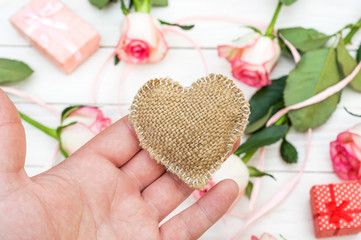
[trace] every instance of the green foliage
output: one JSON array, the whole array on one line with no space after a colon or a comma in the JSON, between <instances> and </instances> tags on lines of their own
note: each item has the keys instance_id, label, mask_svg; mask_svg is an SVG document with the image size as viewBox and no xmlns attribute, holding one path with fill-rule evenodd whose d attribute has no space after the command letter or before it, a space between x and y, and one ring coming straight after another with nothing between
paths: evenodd
<instances>
[{"instance_id":1,"label":"green foliage","mask_svg":"<svg viewBox=\"0 0 361 240\"><path fill-rule=\"evenodd\" d=\"M284 95L285 106L290 106L303 101L313 96L340 81L340 76L337 65L336 56L334 48L324 48L311 51L304 54L294 70L291 71L287 80ZM311 105L301 109L291 111L288 114L294 128L298 131L305 131L309 128L313 128L321 125L330 117L336 108L340 98L340 93L337 93L319 103Z\"/></svg>"},{"instance_id":2,"label":"green foliage","mask_svg":"<svg viewBox=\"0 0 361 240\"><path fill-rule=\"evenodd\" d=\"M288 128L286 125L278 125L276 126L274 125L269 127L261 130L248 138L246 142L245 142L241 145L239 147L234 153L234 154L239 156L239 155L259 148L268 145L270 145L276 142L282 138L285 134Z\"/></svg>"},{"instance_id":3,"label":"green foliage","mask_svg":"<svg viewBox=\"0 0 361 240\"><path fill-rule=\"evenodd\" d=\"M24 79L31 75L33 71L28 65L20 61L2 58L0 58L0 84L5 83L16 82Z\"/></svg>"},{"instance_id":4,"label":"green foliage","mask_svg":"<svg viewBox=\"0 0 361 240\"><path fill-rule=\"evenodd\" d=\"M275 106L271 106L267 113L263 117L256 121L251 124L248 124L246 130L245 128L245 133L247 134L255 132L265 126L265 125L270 117L276 112L275 110Z\"/></svg>"},{"instance_id":5,"label":"green foliage","mask_svg":"<svg viewBox=\"0 0 361 240\"><path fill-rule=\"evenodd\" d=\"M120 61L120 60L118 56L119 55L115 55L114 60L114 65L117 65Z\"/></svg>"},{"instance_id":6,"label":"green foliage","mask_svg":"<svg viewBox=\"0 0 361 240\"><path fill-rule=\"evenodd\" d=\"M175 26L181 28L183 30L188 30L192 29L195 25L182 25L174 23L170 23L162 20L159 20L160 23L164 25Z\"/></svg>"},{"instance_id":7,"label":"green foliage","mask_svg":"<svg viewBox=\"0 0 361 240\"><path fill-rule=\"evenodd\" d=\"M295 0L279 0L281 3L287 6L288 6L294 3L295 2L297 1Z\"/></svg>"},{"instance_id":8,"label":"green foliage","mask_svg":"<svg viewBox=\"0 0 361 240\"><path fill-rule=\"evenodd\" d=\"M264 87L257 91L252 97L249 102L250 104L250 111L251 113L249 118L249 122L245 132L250 133L255 131L264 126L269 117L277 110L283 106L283 93L286 82L287 76L284 76L280 78L272 81L272 84Z\"/></svg>"},{"instance_id":9,"label":"green foliage","mask_svg":"<svg viewBox=\"0 0 361 240\"><path fill-rule=\"evenodd\" d=\"M89 0L89 1L91 4L99 9L102 9L110 2L112 1L108 0Z\"/></svg>"},{"instance_id":10,"label":"green foliage","mask_svg":"<svg viewBox=\"0 0 361 240\"><path fill-rule=\"evenodd\" d=\"M353 71L357 64L356 60L353 58L351 56L347 50L345 46L344 42L342 38L340 38L336 51L337 55L337 61L341 72L343 77L347 76ZM357 91L361 92L361 72L359 72L354 78L349 85Z\"/></svg>"},{"instance_id":11,"label":"green foliage","mask_svg":"<svg viewBox=\"0 0 361 240\"><path fill-rule=\"evenodd\" d=\"M242 160L246 165L248 162L252 157L258 149L253 149L254 150L250 150L249 152L246 152L242 158Z\"/></svg>"},{"instance_id":12,"label":"green foliage","mask_svg":"<svg viewBox=\"0 0 361 240\"><path fill-rule=\"evenodd\" d=\"M251 177L259 177L268 176L274 179L275 180L274 176L272 176L272 175L265 172L263 172L254 167L250 166L247 166L250 176Z\"/></svg>"},{"instance_id":13,"label":"green foliage","mask_svg":"<svg viewBox=\"0 0 361 240\"><path fill-rule=\"evenodd\" d=\"M345 111L352 116L359 117L361 117L361 114L356 114L350 111L345 107L344 106Z\"/></svg>"},{"instance_id":14,"label":"green foliage","mask_svg":"<svg viewBox=\"0 0 361 240\"><path fill-rule=\"evenodd\" d=\"M85 106L81 105L77 105L75 106L70 106L66 108L62 111L61 118L61 123L73 112L78 109Z\"/></svg>"},{"instance_id":15,"label":"green foliage","mask_svg":"<svg viewBox=\"0 0 361 240\"><path fill-rule=\"evenodd\" d=\"M252 193L253 187L253 183L250 181L249 181L246 187L246 195L249 199L250 198Z\"/></svg>"},{"instance_id":16,"label":"green foliage","mask_svg":"<svg viewBox=\"0 0 361 240\"><path fill-rule=\"evenodd\" d=\"M289 28L279 29L277 34L281 35L291 43L294 47L303 52L305 52L317 49L321 47L327 43L327 41L333 36L326 35L313 29L307 29L300 27L296 27L292 28ZM282 38L279 38L279 41L282 42Z\"/></svg>"},{"instance_id":17,"label":"green foliage","mask_svg":"<svg viewBox=\"0 0 361 240\"><path fill-rule=\"evenodd\" d=\"M263 35L261 30L253 26L244 26L247 28L251 29L255 32L261 35Z\"/></svg>"},{"instance_id":18,"label":"green foliage","mask_svg":"<svg viewBox=\"0 0 361 240\"><path fill-rule=\"evenodd\" d=\"M286 138L283 138L280 148L280 152L283 160L288 163L297 163L298 159L298 154L296 149L291 143L286 140Z\"/></svg>"},{"instance_id":19,"label":"green foliage","mask_svg":"<svg viewBox=\"0 0 361 240\"><path fill-rule=\"evenodd\" d=\"M356 56L356 60L358 63L361 62L361 43L359 47L360 48L358 48Z\"/></svg>"},{"instance_id":20,"label":"green foliage","mask_svg":"<svg viewBox=\"0 0 361 240\"><path fill-rule=\"evenodd\" d=\"M152 5L155 6L164 7L168 6L168 0L152 0Z\"/></svg>"}]
</instances>

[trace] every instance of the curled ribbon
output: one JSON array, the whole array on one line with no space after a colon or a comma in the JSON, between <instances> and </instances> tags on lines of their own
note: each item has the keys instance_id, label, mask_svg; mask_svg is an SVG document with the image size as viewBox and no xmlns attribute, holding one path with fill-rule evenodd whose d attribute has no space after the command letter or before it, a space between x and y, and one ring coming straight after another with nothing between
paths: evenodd
<instances>
[{"instance_id":1,"label":"curled ribbon","mask_svg":"<svg viewBox=\"0 0 361 240\"><path fill-rule=\"evenodd\" d=\"M32 33L37 30L41 32L40 38L42 47L47 48L49 45L49 36L51 36L59 42L71 53L75 55L76 60L80 60L82 57L78 47L58 33L54 30L65 30L65 31L69 29L67 25L59 21L54 21L51 17L56 13L62 9L64 5L61 3L54 3L49 2L41 8L34 9L26 8L24 17L25 21L28 25L25 31L26 36L31 36Z\"/></svg>"}]
</instances>

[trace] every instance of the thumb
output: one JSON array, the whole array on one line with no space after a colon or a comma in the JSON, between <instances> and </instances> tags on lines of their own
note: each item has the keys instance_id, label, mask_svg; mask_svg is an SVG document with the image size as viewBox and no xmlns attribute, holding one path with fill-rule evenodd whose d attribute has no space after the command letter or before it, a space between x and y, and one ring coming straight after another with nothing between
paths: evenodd
<instances>
[{"instance_id":1,"label":"thumb","mask_svg":"<svg viewBox=\"0 0 361 240\"><path fill-rule=\"evenodd\" d=\"M25 134L23 126L19 115L15 107L11 101L4 92L0 89L0 176L3 173L16 173L24 168L26 147Z\"/></svg>"}]
</instances>

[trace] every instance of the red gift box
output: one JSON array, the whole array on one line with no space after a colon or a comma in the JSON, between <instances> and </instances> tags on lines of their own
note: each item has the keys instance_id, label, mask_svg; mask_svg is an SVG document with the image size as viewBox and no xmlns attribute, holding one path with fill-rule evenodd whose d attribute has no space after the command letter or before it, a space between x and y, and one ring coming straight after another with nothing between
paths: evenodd
<instances>
[{"instance_id":1,"label":"red gift box","mask_svg":"<svg viewBox=\"0 0 361 240\"><path fill-rule=\"evenodd\" d=\"M339 236L355 234L361 232L361 185L357 182L346 182L346 183L322 185L313 186L310 191L310 198L315 234L316 238L322 238L334 236Z\"/></svg>"}]
</instances>

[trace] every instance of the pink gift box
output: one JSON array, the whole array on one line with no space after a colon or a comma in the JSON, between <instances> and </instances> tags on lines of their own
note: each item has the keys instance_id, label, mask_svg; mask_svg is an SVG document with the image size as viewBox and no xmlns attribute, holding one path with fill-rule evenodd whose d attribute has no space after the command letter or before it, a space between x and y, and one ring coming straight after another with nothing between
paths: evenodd
<instances>
[{"instance_id":1,"label":"pink gift box","mask_svg":"<svg viewBox=\"0 0 361 240\"><path fill-rule=\"evenodd\" d=\"M59 1L55 0L31 0L29 3L9 19L12 24L25 38L29 39L30 43L52 62L66 73L70 73L95 51L99 48L100 36L93 27L92 27Z\"/></svg>"}]
</instances>

